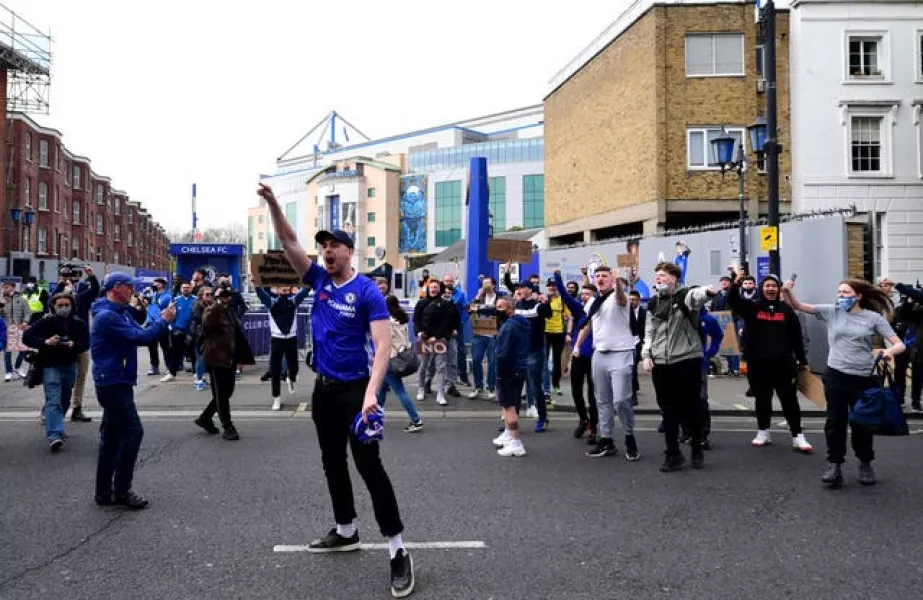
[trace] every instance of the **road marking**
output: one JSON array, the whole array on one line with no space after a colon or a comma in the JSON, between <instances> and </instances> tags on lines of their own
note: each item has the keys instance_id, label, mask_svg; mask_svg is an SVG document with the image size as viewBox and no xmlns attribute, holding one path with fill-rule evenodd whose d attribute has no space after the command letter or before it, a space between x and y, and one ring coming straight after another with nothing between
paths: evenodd
<instances>
[{"instance_id":1,"label":"road marking","mask_svg":"<svg viewBox=\"0 0 923 600\"><path fill-rule=\"evenodd\" d=\"M298 411L301 412L306 412L308 409L308 404L307 402L303 402L299 404Z\"/></svg>"},{"instance_id":2,"label":"road marking","mask_svg":"<svg viewBox=\"0 0 923 600\"><path fill-rule=\"evenodd\" d=\"M734 404L734 408L744 411L748 411L749 409L748 407L742 404Z\"/></svg>"},{"instance_id":3,"label":"road marking","mask_svg":"<svg viewBox=\"0 0 923 600\"><path fill-rule=\"evenodd\" d=\"M403 545L409 549L419 549L423 550L436 549L484 549L487 547L484 541L436 541L432 542L407 542ZM273 552L282 553L307 552L309 547L306 545L277 545L273 547ZM359 547L364 550L384 550L389 549L389 543L363 543Z\"/></svg>"}]
</instances>

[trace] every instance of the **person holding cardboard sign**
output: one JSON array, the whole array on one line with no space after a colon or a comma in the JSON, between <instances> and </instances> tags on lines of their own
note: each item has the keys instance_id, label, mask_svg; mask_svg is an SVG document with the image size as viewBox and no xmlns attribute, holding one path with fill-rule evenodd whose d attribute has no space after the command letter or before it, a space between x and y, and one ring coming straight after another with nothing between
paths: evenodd
<instances>
[{"instance_id":1,"label":"person holding cardboard sign","mask_svg":"<svg viewBox=\"0 0 923 600\"><path fill-rule=\"evenodd\" d=\"M427 286L427 297L418 302L414 311L414 330L419 341L424 342L435 348L437 342L443 342L438 347L445 348L452 339L453 332L457 331L460 321L456 305L450 298L445 298L445 285L436 279L431 279ZM434 363L437 397L436 402L441 405L447 405L445 394L448 382L448 366L449 356L448 352L423 352L422 363L419 370L419 387L416 400L421 401L425 400L425 382L430 365Z\"/></svg>"}]
</instances>

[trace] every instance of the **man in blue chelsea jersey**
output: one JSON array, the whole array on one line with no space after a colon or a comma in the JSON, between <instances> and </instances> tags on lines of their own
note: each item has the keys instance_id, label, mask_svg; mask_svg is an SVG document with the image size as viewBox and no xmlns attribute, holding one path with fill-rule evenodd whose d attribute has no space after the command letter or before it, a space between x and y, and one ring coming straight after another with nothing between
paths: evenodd
<instances>
[{"instance_id":1,"label":"man in blue chelsea jersey","mask_svg":"<svg viewBox=\"0 0 923 600\"><path fill-rule=\"evenodd\" d=\"M296 233L287 220L271 188L261 183L258 194L266 201L276 234L292 267L303 275L303 281L315 291L315 299L311 316L313 347L312 361L317 377L312 399L312 418L316 427L328 489L331 496L336 524L325 536L310 543L308 551L320 553L358 550L360 545L346 450L349 444L358 471L367 486L381 533L388 538L391 560L391 593L398 598L408 596L414 589L413 562L401 539L403 527L393 487L380 459L378 443L361 443L350 432L351 422L360 412L364 417L379 410L377 394L383 383L390 357L390 338L389 315L384 299L371 279L360 275L350 266L355 247L352 237L342 230L319 231L314 238L321 249L322 264L314 263L299 245ZM364 355L368 360L355 359Z\"/></svg>"}]
</instances>

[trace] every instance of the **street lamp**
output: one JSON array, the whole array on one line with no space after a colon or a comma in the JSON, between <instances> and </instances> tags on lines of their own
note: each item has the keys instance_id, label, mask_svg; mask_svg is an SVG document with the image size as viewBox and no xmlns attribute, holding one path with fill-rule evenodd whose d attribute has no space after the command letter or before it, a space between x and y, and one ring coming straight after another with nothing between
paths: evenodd
<instances>
[{"instance_id":1,"label":"street lamp","mask_svg":"<svg viewBox=\"0 0 923 600\"><path fill-rule=\"evenodd\" d=\"M738 177L739 221L739 252L741 268L747 272L747 248L746 243L747 215L744 186L744 176L747 166L746 154L742 138L740 141L727 134L726 130L722 129L722 135L711 141L714 154L714 160L719 166L723 175L726 170L736 170Z\"/></svg>"}]
</instances>

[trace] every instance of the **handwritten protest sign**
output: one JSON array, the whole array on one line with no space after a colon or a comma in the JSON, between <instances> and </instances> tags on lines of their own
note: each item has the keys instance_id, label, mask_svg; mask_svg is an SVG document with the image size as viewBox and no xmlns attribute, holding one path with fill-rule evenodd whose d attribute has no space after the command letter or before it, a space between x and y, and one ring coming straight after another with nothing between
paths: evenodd
<instances>
[{"instance_id":1,"label":"handwritten protest sign","mask_svg":"<svg viewBox=\"0 0 923 600\"><path fill-rule=\"evenodd\" d=\"M524 263L531 263L533 251L531 241L523 240L498 239L495 238L488 240L488 259L501 262Z\"/></svg>"},{"instance_id":2,"label":"handwritten protest sign","mask_svg":"<svg viewBox=\"0 0 923 600\"><path fill-rule=\"evenodd\" d=\"M498 332L497 323L497 318L493 316L487 316L471 315L471 321L474 335L479 336L496 336Z\"/></svg>"},{"instance_id":3,"label":"handwritten protest sign","mask_svg":"<svg viewBox=\"0 0 923 600\"><path fill-rule=\"evenodd\" d=\"M251 273L253 284L257 287L292 286L302 286L301 275L295 271L283 253L279 252L251 255Z\"/></svg>"},{"instance_id":4,"label":"handwritten protest sign","mask_svg":"<svg viewBox=\"0 0 923 600\"><path fill-rule=\"evenodd\" d=\"M733 316L731 311L715 311L710 314L717 319L724 334L723 342L718 353L723 356L736 356L741 354Z\"/></svg>"},{"instance_id":5,"label":"handwritten protest sign","mask_svg":"<svg viewBox=\"0 0 923 600\"><path fill-rule=\"evenodd\" d=\"M420 355L435 354L433 355L446 354L448 350L446 343L447 340L439 339L431 343L422 340L417 342L417 353Z\"/></svg>"},{"instance_id":6,"label":"handwritten protest sign","mask_svg":"<svg viewBox=\"0 0 923 600\"><path fill-rule=\"evenodd\" d=\"M8 326L7 330L6 351L9 352L22 352L28 349L22 343L22 331L16 326Z\"/></svg>"}]
</instances>

